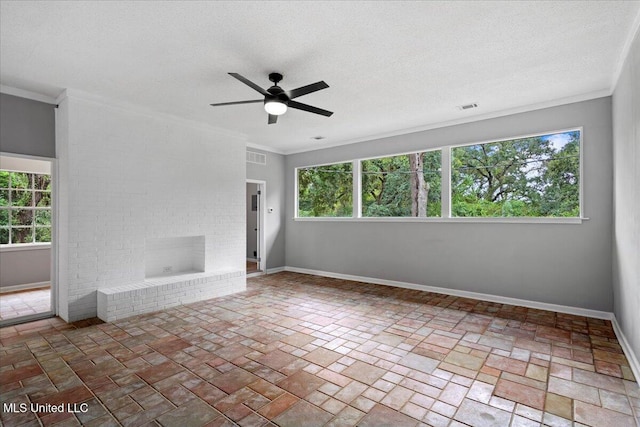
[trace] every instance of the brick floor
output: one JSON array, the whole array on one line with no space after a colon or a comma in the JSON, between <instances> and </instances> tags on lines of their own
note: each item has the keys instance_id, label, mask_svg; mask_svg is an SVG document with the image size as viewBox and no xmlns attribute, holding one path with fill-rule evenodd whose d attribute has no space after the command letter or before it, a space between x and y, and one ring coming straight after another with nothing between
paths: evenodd
<instances>
[{"instance_id":1,"label":"brick floor","mask_svg":"<svg viewBox=\"0 0 640 427\"><path fill-rule=\"evenodd\" d=\"M608 321L403 289L290 273L280 273L249 279L247 292L108 323L88 321L71 324L51 319L0 329L0 393L2 426L110 426L345 426L354 425L367 426L636 426L640 409L640 389ZM83 411L55 413L41 406L36 412L4 412L10 403L52 405L64 403Z\"/></svg>"}]
</instances>

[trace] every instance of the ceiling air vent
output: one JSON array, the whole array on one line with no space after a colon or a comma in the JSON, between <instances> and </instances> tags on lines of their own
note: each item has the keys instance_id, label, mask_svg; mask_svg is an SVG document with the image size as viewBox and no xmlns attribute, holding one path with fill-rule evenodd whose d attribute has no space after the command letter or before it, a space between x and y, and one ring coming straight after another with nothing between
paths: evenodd
<instances>
[{"instance_id":1,"label":"ceiling air vent","mask_svg":"<svg viewBox=\"0 0 640 427\"><path fill-rule=\"evenodd\" d=\"M467 110L479 107L477 103L471 103L469 104L461 105L457 107L460 110Z\"/></svg>"},{"instance_id":2,"label":"ceiling air vent","mask_svg":"<svg viewBox=\"0 0 640 427\"><path fill-rule=\"evenodd\" d=\"M266 154L251 151L247 151L246 154L246 161L247 163L251 163L263 165L266 165Z\"/></svg>"}]
</instances>

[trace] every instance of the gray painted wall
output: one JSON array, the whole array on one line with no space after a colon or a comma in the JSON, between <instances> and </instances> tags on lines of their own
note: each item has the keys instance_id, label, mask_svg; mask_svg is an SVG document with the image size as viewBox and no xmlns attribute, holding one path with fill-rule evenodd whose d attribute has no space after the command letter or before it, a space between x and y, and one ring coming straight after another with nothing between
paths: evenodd
<instances>
[{"instance_id":1,"label":"gray painted wall","mask_svg":"<svg viewBox=\"0 0 640 427\"><path fill-rule=\"evenodd\" d=\"M50 247L25 250L24 249L11 251L3 250L0 254L0 288L11 286L32 284L50 281L51 261L51 251Z\"/></svg>"},{"instance_id":2,"label":"gray painted wall","mask_svg":"<svg viewBox=\"0 0 640 427\"><path fill-rule=\"evenodd\" d=\"M6 94L0 93L0 152L11 153L44 157L55 158L55 120L54 105Z\"/></svg>"},{"instance_id":3,"label":"gray painted wall","mask_svg":"<svg viewBox=\"0 0 640 427\"><path fill-rule=\"evenodd\" d=\"M273 208L273 212L265 214L265 247L267 260L266 267L268 270L285 266L285 223L286 219L285 206L285 156L252 148L246 148L249 150L265 154L267 159L266 165L262 165L251 163L247 163L246 171L247 175L247 179L262 180L266 181L266 199L262 198L267 208Z\"/></svg>"},{"instance_id":4,"label":"gray painted wall","mask_svg":"<svg viewBox=\"0 0 640 427\"><path fill-rule=\"evenodd\" d=\"M612 185L612 152L611 97L593 100L492 119L286 156L286 266L441 287L612 312L613 298L611 285ZM470 143L583 126L584 174L584 214L591 219L580 224L459 223L362 222L352 221L329 222L294 221L294 167L380 155L384 155L455 144Z\"/></svg>"},{"instance_id":5,"label":"gray painted wall","mask_svg":"<svg viewBox=\"0 0 640 427\"><path fill-rule=\"evenodd\" d=\"M640 356L640 176L640 33L638 33L632 45L613 95L614 187L613 275L614 312L624 334L637 357Z\"/></svg>"}]
</instances>

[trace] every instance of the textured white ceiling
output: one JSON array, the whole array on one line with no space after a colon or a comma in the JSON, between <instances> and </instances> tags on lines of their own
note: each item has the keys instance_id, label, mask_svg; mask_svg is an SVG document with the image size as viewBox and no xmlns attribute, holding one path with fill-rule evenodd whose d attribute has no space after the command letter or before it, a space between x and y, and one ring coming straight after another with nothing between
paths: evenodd
<instances>
[{"instance_id":1,"label":"textured white ceiling","mask_svg":"<svg viewBox=\"0 0 640 427\"><path fill-rule=\"evenodd\" d=\"M632 35L640 8L639 1L455 2L364 2L310 1L102 2L0 1L0 84L55 97L66 87L201 122L246 136L248 142L283 152L294 152L480 116L566 98L574 99L609 93L624 47ZM255 99L261 96L226 73L237 72L265 88L271 85L266 75L274 70L285 74L281 87L289 89L323 80L331 87L296 100L336 112L329 118L291 109L274 125L269 125L261 103L213 108L208 103ZM456 105L478 102L477 110L459 111ZM310 139L318 134L327 138L321 141Z\"/></svg>"}]
</instances>

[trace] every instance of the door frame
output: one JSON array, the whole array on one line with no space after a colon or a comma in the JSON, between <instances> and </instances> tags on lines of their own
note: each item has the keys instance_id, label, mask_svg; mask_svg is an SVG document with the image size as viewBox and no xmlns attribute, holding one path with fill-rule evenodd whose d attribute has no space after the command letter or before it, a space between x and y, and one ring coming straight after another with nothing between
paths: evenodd
<instances>
[{"instance_id":1,"label":"door frame","mask_svg":"<svg viewBox=\"0 0 640 427\"><path fill-rule=\"evenodd\" d=\"M56 158L31 155L26 155L0 151L0 156L19 158L42 161L46 161L50 163L50 174L52 182L51 189L51 237L50 248L51 258L50 281L50 310L45 312L26 315L14 318L0 320L0 327L4 327L19 324L26 323L37 320L54 317L58 314L58 308L57 304L58 300L57 261L57 239L58 235L57 231L58 219L57 210L58 200L58 166Z\"/></svg>"},{"instance_id":2,"label":"door frame","mask_svg":"<svg viewBox=\"0 0 640 427\"><path fill-rule=\"evenodd\" d=\"M258 231L257 235L258 241L258 273L252 273L251 276L255 275L266 274L267 258L268 255L266 250L265 235L266 235L265 231L266 227L265 223L266 217L266 181L264 180L246 179L245 186L245 192L246 190L246 184L258 184L259 197L258 210Z\"/></svg>"}]
</instances>

